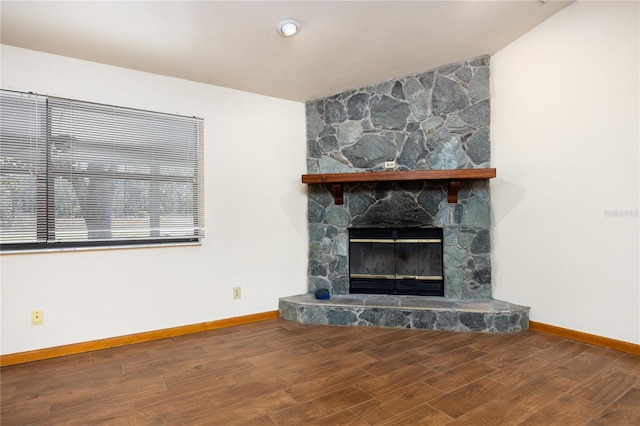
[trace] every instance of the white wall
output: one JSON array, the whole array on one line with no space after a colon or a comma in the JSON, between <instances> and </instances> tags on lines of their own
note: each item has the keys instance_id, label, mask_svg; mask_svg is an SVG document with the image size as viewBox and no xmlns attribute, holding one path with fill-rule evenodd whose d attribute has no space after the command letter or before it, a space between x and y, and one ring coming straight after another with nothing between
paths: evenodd
<instances>
[{"instance_id":1,"label":"white wall","mask_svg":"<svg viewBox=\"0 0 640 426\"><path fill-rule=\"evenodd\" d=\"M639 178L639 2L588 2L578 1L561 11L493 56L491 61L492 95L492 163L497 169L498 178L492 181L494 297L531 306L531 320L634 343L640 343L639 248L638 208ZM628 212L633 217L607 217L607 211Z\"/></svg>"},{"instance_id":2,"label":"white wall","mask_svg":"<svg viewBox=\"0 0 640 426\"><path fill-rule=\"evenodd\" d=\"M1 353L5 354L276 310L279 297L306 292L307 239L306 222L306 192L299 179L306 169L306 145L304 104L176 79L10 47L1 46L2 87L153 110L202 117L205 121L205 157L206 235L203 245L194 247L112 250L34 254L1 255ZM44 326L30 326L30 311L44 309ZM242 299L232 300L232 286L242 286Z\"/></svg>"}]
</instances>

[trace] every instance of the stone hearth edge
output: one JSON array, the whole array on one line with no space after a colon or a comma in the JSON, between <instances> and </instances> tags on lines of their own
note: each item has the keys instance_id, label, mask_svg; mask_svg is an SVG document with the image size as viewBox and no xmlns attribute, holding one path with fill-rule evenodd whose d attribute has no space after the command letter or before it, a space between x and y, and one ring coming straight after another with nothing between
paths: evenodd
<instances>
[{"instance_id":1,"label":"stone hearth edge","mask_svg":"<svg viewBox=\"0 0 640 426\"><path fill-rule=\"evenodd\" d=\"M492 333L511 333L528 329L530 308L494 299L458 299L418 296L372 295L359 294L343 295L333 295L329 300L317 300L311 293L280 298L279 305L281 318L302 323L350 326L372 326L429 330L456 331L470 331Z\"/></svg>"}]
</instances>

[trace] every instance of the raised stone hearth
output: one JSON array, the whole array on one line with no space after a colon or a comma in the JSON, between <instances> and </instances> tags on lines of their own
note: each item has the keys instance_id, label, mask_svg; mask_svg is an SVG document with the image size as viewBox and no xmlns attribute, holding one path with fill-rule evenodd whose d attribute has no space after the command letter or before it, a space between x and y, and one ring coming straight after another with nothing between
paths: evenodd
<instances>
[{"instance_id":1,"label":"raised stone hearth","mask_svg":"<svg viewBox=\"0 0 640 426\"><path fill-rule=\"evenodd\" d=\"M285 319L305 323L350 326L376 326L396 328L407 328L431 330L468 331L495 333L510 333L528 329L529 315L529 308L493 299L483 299L479 300L416 296L365 295L361 294L341 295L333 296L327 300L318 300L310 294L280 298L280 316Z\"/></svg>"}]
</instances>

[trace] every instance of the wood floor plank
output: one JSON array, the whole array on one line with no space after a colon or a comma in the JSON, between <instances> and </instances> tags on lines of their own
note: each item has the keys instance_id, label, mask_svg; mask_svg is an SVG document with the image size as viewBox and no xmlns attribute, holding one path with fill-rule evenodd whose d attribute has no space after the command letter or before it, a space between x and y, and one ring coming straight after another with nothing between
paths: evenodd
<instances>
[{"instance_id":1,"label":"wood floor plank","mask_svg":"<svg viewBox=\"0 0 640 426\"><path fill-rule=\"evenodd\" d=\"M157 383L152 383L141 386L136 383L128 383L113 387L94 389L92 391L92 398L94 402L110 401L115 402L119 401L136 403L135 402L138 398L145 397L149 395L154 395L161 397L168 391L164 383L159 382ZM52 412L54 407L52 406Z\"/></svg>"},{"instance_id":2,"label":"wood floor plank","mask_svg":"<svg viewBox=\"0 0 640 426\"><path fill-rule=\"evenodd\" d=\"M386 374L404 366L417 365L421 365L425 366L433 357L425 354L419 348L409 350L387 357L382 360L376 360L375 361L359 367L375 376Z\"/></svg>"},{"instance_id":3,"label":"wood floor plank","mask_svg":"<svg viewBox=\"0 0 640 426\"><path fill-rule=\"evenodd\" d=\"M535 379L515 389L503 398L505 401L516 404L524 408L535 410L563 396L567 391L571 389L574 383L567 379L559 377L547 373L540 375Z\"/></svg>"},{"instance_id":4,"label":"wood floor plank","mask_svg":"<svg viewBox=\"0 0 640 426\"><path fill-rule=\"evenodd\" d=\"M428 343L433 344L441 344L446 341L457 338L462 339L467 343L465 344L471 344L469 337L460 336L460 333L455 332L451 331L437 330L424 330L424 332L417 334L415 337Z\"/></svg>"},{"instance_id":5,"label":"wood floor plank","mask_svg":"<svg viewBox=\"0 0 640 426\"><path fill-rule=\"evenodd\" d=\"M427 345L419 339L411 338L401 340L389 343L379 347L367 350L366 353L379 360L385 359L413 349L422 348Z\"/></svg>"},{"instance_id":6,"label":"wood floor plank","mask_svg":"<svg viewBox=\"0 0 640 426\"><path fill-rule=\"evenodd\" d=\"M513 364L497 369L489 375L489 377L502 383L506 384L515 388L519 387L536 379L540 376L541 372L548 372L555 366L541 358L532 356L515 362Z\"/></svg>"},{"instance_id":7,"label":"wood floor plank","mask_svg":"<svg viewBox=\"0 0 640 426\"><path fill-rule=\"evenodd\" d=\"M437 372L442 372L450 369L458 365L464 364L470 361L483 357L488 354L486 352L480 351L468 346L466 346L455 350L443 355L436 356L429 360L425 365Z\"/></svg>"},{"instance_id":8,"label":"wood floor plank","mask_svg":"<svg viewBox=\"0 0 640 426\"><path fill-rule=\"evenodd\" d=\"M611 367L619 370L625 373L633 375L640 380L640 356L633 355L629 354L625 354L611 365Z\"/></svg>"},{"instance_id":9,"label":"wood floor plank","mask_svg":"<svg viewBox=\"0 0 640 426\"><path fill-rule=\"evenodd\" d=\"M633 425L640 425L640 388L633 388L629 390L620 398L603 411L601 415L588 424L591 426L604 426Z\"/></svg>"},{"instance_id":10,"label":"wood floor plank","mask_svg":"<svg viewBox=\"0 0 640 426\"><path fill-rule=\"evenodd\" d=\"M419 382L397 390L387 393L382 396L363 403L351 409L351 411L371 425L375 425L383 422L393 417L442 395L442 392L424 383Z\"/></svg>"},{"instance_id":11,"label":"wood floor plank","mask_svg":"<svg viewBox=\"0 0 640 426\"><path fill-rule=\"evenodd\" d=\"M434 335L432 339L416 337L428 344L421 349L426 355L437 356L442 355L464 347L478 341L478 337L466 336L467 333L445 332L446 333Z\"/></svg>"},{"instance_id":12,"label":"wood floor plank","mask_svg":"<svg viewBox=\"0 0 640 426\"><path fill-rule=\"evenodd\" d=\"M331 414L345 410L371 399L371 396L356 387L352 386L347 388L327 394L321 397L305 403L271 413L269 415L276 423L283 426L290 425L297 426L305 424L313 424L317 421Z\"/></svg>"},{"instance_id":13,"label":"wood floor plank","mask_svg":"<svg viewBox=\"0 0 640 426\"><path fill-rule=\"evenodd\" d=\"M352 336L352 338L361 339L372 338L380 334L386 334L393 331L388 329L380 328L371 328L375 329L375 333L368 331L362 333L362 327L356 327L329 325L323 325L321 326L317 326L321 333L328 338L339 336ZM301 324L306 329L309 324ZM287 323L300 324L291 321Z\"/></svg>"},{"instance_id":14,"label":"wood floor plank","mask_svg":"<svg viewBox=\"0 0 640 426\"><path fill-rule=\"evenodd\" d=\"M28 393L31 394L26 398L31 398L43 401L45 401L55 407L55 406L69 402L82 401L87 401L93 398L93 387L91 381L84 381L80 383L58 382L45 386L37 391L31 388Z\"/></svg>"},{"instance_id":15,"label":"wood floor plank","mask_svg":"<svg viewBox=\"0 0 640 426\"><path fill-rule=\"evenodd\" d=\"M632 375L622 373L617 370L608 370L594 376L589 380L582 384L574 388L570 392L571 394L602 405L607 406L612 403L629 390L638 380Z\"/></svg>"},{"instance_id":16,"label":"wood floor plank","mask_svg":"<svg viewBox=\"0 0 640 426\"><path fill-rule=\"evenodd\" d=\"M261 369L255 368L251 370L239 372L230 376L237 384L258 383L260 382L265 383L285 389L297 383L299 383L309 380L299 372L295 370L275 368L271 369Z\"/></svg>"},{"instance_id":17,"label":"wood floor plank","mask_svg":"<svg viewBox=\"0 0 640 426\"><path fill-rule=\"evenodd\" d=\"M153 410L154 411L144 412L138 411L132 415L118 419L122 424L131 425L155 425L159 426L178 425L183 425L183 420L181 415L176 413L163 413Z\"/></svg>"},{"instance_id":18,"label":"wood floor plank","mask_svg":"<svg viewBox=\"0 0 640 426\"><path fill-rule=\"evenodd\" d=\"M337 426L335 425L344 426L369 426L369 424L350 411L344 410L339 412L320 419L314 422L314 426Z\"/></svg>"},{"instance_id":19,"label":"wood floor plank","mask_svg":"<svg viewBox=\"0 0 640 426\"><path fill-rule=\"evenodd\" d=\"M191 370L186 372L181 370L177 374L167 375L162 381L168 391L175 392L186 392L192 389L197 389L203 393L215 392L224 389L237 385L237 382L229 375L211 374L207 372Z\"/></svg>"},{"instance_id":20,"label":"wood floor plank","mask_svg":"<svg viewBox=\"0 0 640 426\"><path fill-rule=\"evenodd\" d=\"M202 418L209 416L210 424L221 424L225 425L239 422L249 424L251 420L261 418L275 412L298 406L297 402L287 393L283 390L280 389L269 392L263 392L253 397L249 400L240 400L233 404L225 405L218 405L219 401L215 401L216 410L219 414L218 421L214 422L210 415L211 407L197 407L204 410Z\"/></svg>"},{"instance_id":21,"label":"wood floor plank","mask_svg":"<svg viewBox=\"0 0 640 426\"><path fill-rule=\"evenodd\" d=\"M591 347L587 344L568 340L564 340L554 346L550 346L539 352L538 356L550 362L560 364L570 360Z\"/></svg>"},{"instance_id":22,"label":"wood floor plank","mask_svg":"<svg viewBox=\"0 0 640 426\"><path fill-rule=\"evenodd\" d=\"M49 419L50 411L50 405L48 402L37 399L33 400L22 400L8 404L3 403L2 409L0 411L0 423L5 424L23 425L40 424L47 424Z\"/></svg>"},{"instance_id":23,"label":"wood floor plank","mask_svg":"<svg viewBox=\"0 0 640 426\"><path fill-rule=\"evenodd\" d=\"M212 362L219 361L223 362L237 360L238 358L238 353L241 352L243 359L246 359L262 355L277 350L267 347L266 345L253 342L248 344L244 341L240 341L233 343L229 343L221 345L214 341L214 342L206 344L204 347L208 355L207 359L211 360Z\"/></svg>"},{"instance_id":24,"label":"wood floor plank","mask_svg":"<svg viewBox=\"0 0 640 426\"><path fill-rule=\"evenodd\" d=\"M137 412L144 412L148 414L154 411L165 413L165 409L173 405L179 404L184 401L188 401L192 404L201 398L205 398L211 406L211 396L214 392L211 387L205 389L198 387L197 382L195 387L179 387L168 389L164 392L150 393L140 395L133 401L132 401ZM217 378L216 383L217 389L228 388L233 386L234 381L229 378Z\"/></svg>"},{"instance_id":25,"label":"wood floor plank","mask_svg":"<svg viewBox=\"0 0 640 426\"><path fill-rule=\"evenodd\" d=\"M157 354L160 351L175 351L174 345L165 345L159 344L156 342L146 342L139 345L131 345L106 349L95 351L91 353L91 363L94 365L98 364L103 365L120 365L131 362L146 361L151 358L150 349L155 350ZM182 355L180 359L185 359Z\"/></svg>"},{"instance_id":26,"label":"wood floor plank","mask_svg":"<svg viewBox=\"0 0 640 426\"><path fill-rule=\"evenodd\" d=\"M325 348L306 354L307 358L318 363L339 362L346 357L348 357L355 354L360 355L369 351L375 345L365 340L354 340L352 338L350 342L338 344L332 347ZM367 355L368 362L373 362L377 360L372 355Z\"/></svg>"},{"instance_id":27,"label":"wood floor plank","mask_svg":"<svg viewBox=\"0 0 640 426\"><path fill-rule=\"evenodd\" d=\"M418 382L420 382L436 374L435 372L419 365L414 366L405 366L389 373L364 380L357 383L356 386L370 395L376 397L392 392Z\"/></svg>"},{"instance_id":28,"label":"wood floor plank","mask_svg":"<svg viewBox=\"0 0 640 426\"><path fill-rule=\"evenodd\" d=\"M219 408L229 407L235 404L239 404L244 401L251 400L258 398L262 395L278 391L285 391L279 388L277 383L251 382L246 383L222 388L210 393L210 395L214 405ZM297 403L294 399L287 394L292 402Z\"/></svg>"},{"instance_id":29,"label":"wood floor plank","mask_svg":"<svg viewBox=\"0 0 640 426\"><path fill-rule=\"evenodd\" d=\"M565 340L561 337L549 334L528 331L528 337L522 340L522 344L534 347L540 349L544 349L556 346L561 342Z\"/></svg>"},{"instance_id":30,"label":"wood floor plank","mask_svg":"<svg viewBox=\"0 0 640 426\"><path fill-rule=\"evenodd\" d=\"M300 346L296 346L296 351L294 354L289 347L284 347L281 349L246 358L246 360L252 363L257 367L266 367L278 363L287 363L294 362L304 355L321 349L321 347L314 343L310 343Z\"/></svg>"},{"instance_id":31,"label":"wood floor plank","mask_svg":"<svg viewBox=\"0 0 640 426\"><path fill-rule=\"evenodd\" d=\"M464 426L495 425L516 425L530 415L531 411L497 398L484 404L460 417L459 417L449 424L452 426Z\"/></svg>"},{"instance_id":32,"label":"wood floor plank","mask_svg":"<svg viewBox=\"0 0 640 426\"><path fill-rule=\"evenodd\" d=\"M308 357L310 362L296 370L309 379L327 376L333 374L339 370L344 370L354 368L360 368L366 371L368 366L376 362L376 359L365 353L361 352L356 352L354 353L344 354L339 357L334 359L332 358L321 360L314 357Z\"/></svg>"},{"instance_id":33,"label":"wood floor plank","mask_svg":"<svg viewBox=\"0 0 640 426\"><path fill-rule=\"evenodd\" d=\"M426 404L423 404L396 416L380 424L382 426L396 426L419 425L440 426L450 424L454 419Z\"/></svg>"},{"instance_id":34,"label":"wood floor plank","mask_svg":"<svg viewBox=\"0 0 640 426\"><path fill-rule=\"evenodd\" d=\"M95 404L79 406L72 410L51 410L49 422L54 425L77 425L118 423L119 419L128 417L134 415L135 411L133 405L125 401L111 401Z\"/></svg>"},{"instance_id":35,"label":"wood floor plank","mask_svg":"<svg viewBox=\"0 0 640 426\"><path fill-rule=\"evenodd\" d=\"M201 424L204 417L215 418L221 411L212 409L211 399L208 395L191 392L183 398L176 398L174 397L158 399L156 401L146 400L143 405L135 404L136 408L136 413L141 415L144 418L153 419L154 423L137 421L135 424L145 425L150 424L160 424L179 425L186 424L185 419L189 418L191 424L198 423L197 419L199 419Z\"/></svg>"},{"instance_id":36,"label":"wood floor plank","mask_svg":"<svg viewBox=\"0 0 640 426\"><path fill-rule=\"evenodd\" d=\"M429 405L453 418L457 418L496 398L502 396L513 389L510 387L487 378L482 378L433 400L429 402Z\"/></svg>"},{"instance_id":37,"label":"wood floor plank","mask_svg":"<svg viewBox=\"0 0 640 426\"><path fill-rule=\"evenodd\" d=\"M520 344L509 344L511 345L506 345L492 351L482 358L482 362L488 365L501 369L506 368L516 363L531 357L537 357L539 349Z\"/></svg>"},{"instance_id":38,"label":"wood floor plank","mask_svg":"<svg viewBox=\"0 0 640 426\"><path fill-rule=\"evenodd\" d=\"M414 330L398 329L380 328L374 327L375 332L370 335L367 339L370 342L378 346L383 346L391 344L407 339L418 337L421 335Z\"/></svg>"},{"instance_id":39,"label":"wood floor plank","mask_svg":"<svg viewBox=\"0 0 640 426\"><path fill-rule=\"evenodd\" d=\"M483 337L481 338L477 338L472 342L469 343L470 346L478 350L490 353L497 351L508 346L520 346L531 337L530 331L526 330L520 333L502 334L498 334L473 333L474 335L479 334Z\"/></svg>"},{"instance_id":40,"label":"wood floor plank","mask_svg":"<svg viewBox=\"0 0 640 426\"><path fill-rule=\"evenodd\" d=\"M579 354L552 370L553 374L570 379L576 382L582 382L607 369L615 359L607 356L602 356L597 352L593 352L588 350Z\"/></svg>"},{"instance_id":41,"label":"wood floor plank","mask_svg":"<svg viewBox=\"0 0 640 426\"><path fill-rule=\"evenodd\" d=\"M344 345L351 345L357 347L362 347L361 351L378 345L372 342L367 340L359 339L353 334L349 333L350 334L345 334L337 335L330 337L322 335L322 338L312 341L323 348L329 349L331 350Z\"/></svg>"},{"instance_id":42,"label":"wood floor plank","mask_svg":"<svg viewBox=\"0 0 640 426\"><path fill-rule=\"evenodd\" d=\"M315 378L315 379L295 384L288 388L286 392L299 402L305 402L319 397L327 393L339 390L345 387L345 384L358 383L366 380L372 377L369 373L359 368L351 368L347 369L335 369L332 374Z\"/></svg>"},{"instance_id":43,"label":"wood floor plank","mask_svg":"<svg viewBox=\"0 0 640 426\"><path fill-rule=\"evenodd\" d=\"M177 366L173 364L169 365L163 365L159 362L155 361L150 363L146 363L138 366L132 370L126 370L121 378L113 378L118 379L119 383L123 383L136 382L142 385L149 383L171 381L176 378L193 376L197 370L190 367L190 364ZM109 380L105 380L100 382L96 381L93 383L109 386ZM212 375L205 371L202 375L204 380Z\"/></svg>"},{"instance_id":44,"label":"wood floor plank","mask_svg":"<svg viewBox=\"0 0 640 426\"><path fill-rule=\"evenodd\" d=\"M468 384L491 374L497 370L493 367L489 366L477 360L472 361L462 364L443 372L425 379L426 383L445 393L449 393Z\"/></svg>"},{"instance_id":45,"label":"wood floor plank","mask_svg":"<svg viewBox=\"0 0 640 426\"><path fill-rule=\"evenodd\" d=\"M518 424L521 426L545 425L554 426L562 426L583 424L585 418L589 418L602 410L602 407L589 401L583 399L569 394L565 394L536 411L536 412Z\"/></svg>"}]
</instances>

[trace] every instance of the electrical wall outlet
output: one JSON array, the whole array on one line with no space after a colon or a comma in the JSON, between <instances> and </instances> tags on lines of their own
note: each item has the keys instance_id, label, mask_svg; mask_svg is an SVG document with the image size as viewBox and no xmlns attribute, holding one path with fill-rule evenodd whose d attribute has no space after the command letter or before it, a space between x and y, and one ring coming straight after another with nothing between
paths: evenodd
<instances>
[{"instance_id":1,"label":"electrical wall outlet","mask_svg":"<svg viewBox=\"0 0 640 426\"><path fill-rule=\"evenodd\" d=\"M233 299L240 299L241 297L241 287L233 287Z\"/></svg>"},{"instance_id":2,"label":"electrical wall outlet","mask_svg":"<svg viewBox=\"0 0 640 426\"><path fill-rule=\"evenodd\" d=\"M41 310L35 310L31 312L31 324L32 326L37 325L42 325L43 323L43 311Z\"/></svg>"},{"instance_id":3,"label":"electrical wall outlet","mask_svg":"<svg viewBox=\"0 0 640 426\"><path fill-rule=\"evenodd\" d=\"M394 161L386 161L384 164L384 168L386 169L391 168L395 168L396 166L396 162Z\"/></svg>"}]
</instances>

